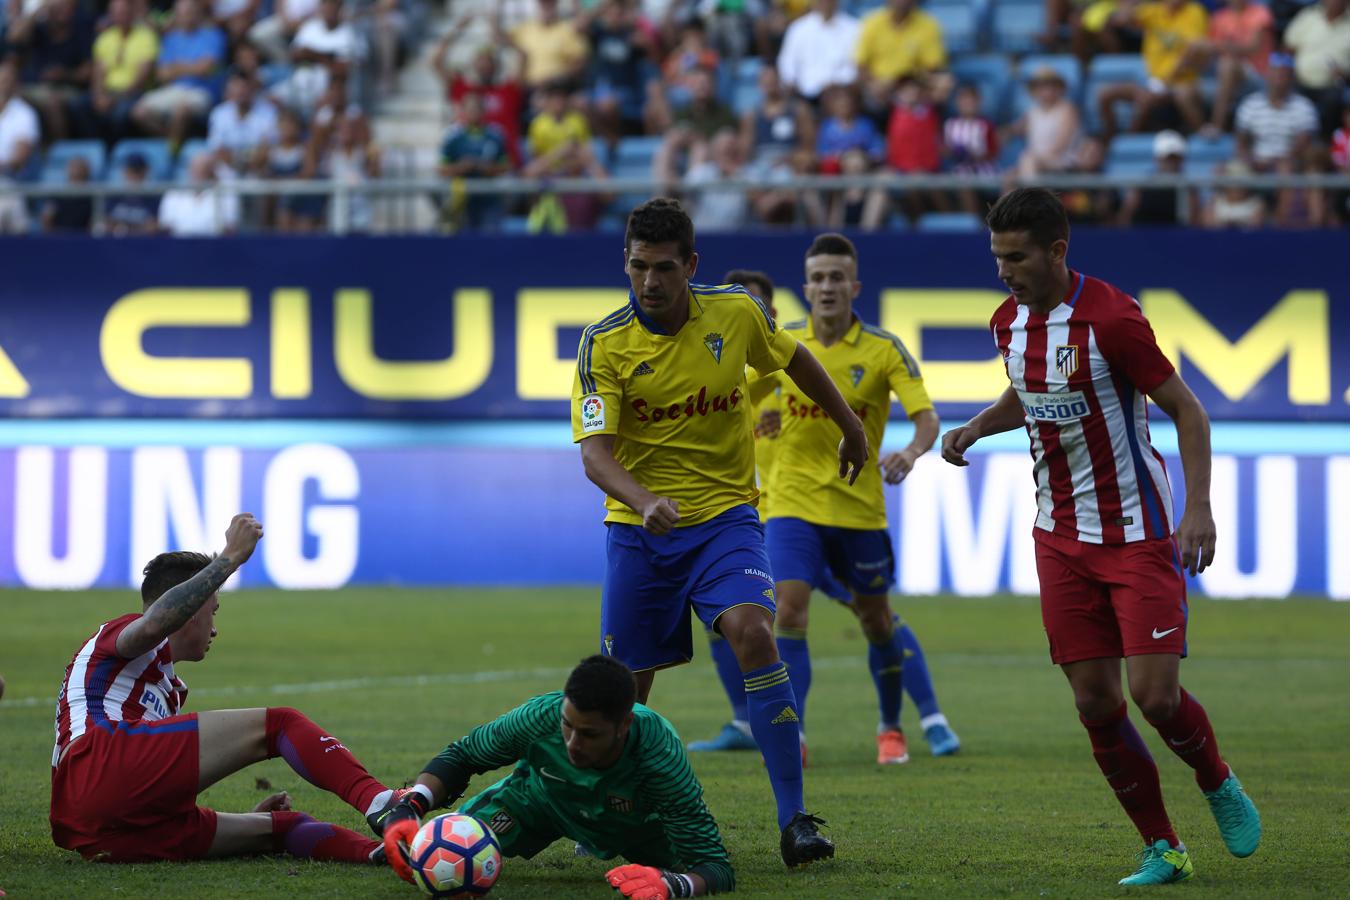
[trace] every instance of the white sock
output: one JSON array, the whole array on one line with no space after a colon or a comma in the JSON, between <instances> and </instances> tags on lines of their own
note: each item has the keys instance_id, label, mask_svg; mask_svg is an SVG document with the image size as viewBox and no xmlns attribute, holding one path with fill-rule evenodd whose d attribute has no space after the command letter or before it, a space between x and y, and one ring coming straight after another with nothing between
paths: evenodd
<instances>
[{"instance_id":1,"label":"white sock","mask_svg":"<svg viewBox=\"0 0 1350 900\"><path fill-rule=\"evenodd\" d=\"M752 730L748 720L738 719L733 719L731 723L734 728L735 728L745 735L752 736Z\"/></svg>"},{"instance_id":2,"label":"white sock","mask_svg":"<svg viewBox=\"0 0 1350 900\"><path fill-rule=\"evenodd\" d=\"M941 725L948 726L948 719L940 712L932 715L923 717L920 722L921 728L925 730L935 725Z\"/></svg>"}]
</instances>

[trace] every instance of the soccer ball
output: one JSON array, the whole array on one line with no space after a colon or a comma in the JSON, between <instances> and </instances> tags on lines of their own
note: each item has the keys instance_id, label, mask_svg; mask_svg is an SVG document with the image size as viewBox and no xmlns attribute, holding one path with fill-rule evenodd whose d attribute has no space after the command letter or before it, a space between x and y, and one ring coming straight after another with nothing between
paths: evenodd
<instances>
[{"instance_id":1,"label":"soccer ball","mask_svg":"<svg viewBox=\"0 0 1350 900\"><path fill-rule=\"evenodd\" d=\"M501 873L501 855L499 841L486 824L470 816L457 814L444 814L427 821L414 838L409 849L410 861L416 883L428 895L438 898L485 895L491 888Z\"/></svg>"}]
</instances>

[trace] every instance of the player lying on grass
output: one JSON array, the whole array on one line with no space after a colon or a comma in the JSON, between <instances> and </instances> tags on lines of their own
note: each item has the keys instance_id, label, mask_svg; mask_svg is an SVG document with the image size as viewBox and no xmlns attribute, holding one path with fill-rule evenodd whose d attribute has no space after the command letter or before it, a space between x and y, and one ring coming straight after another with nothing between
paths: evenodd
<instances>
[{"instance_id":1,"label":"player lying on grass","mask_svg":"<svg viewBox=\"0 0 1350 900\"><path fill-rule=\"evenodd\" d=\"M66 671L58 700L50 814L53 842L93 860L116 862L195 859L283 851L301 858L367 863L380 844L354 832L290 810L286 793L272 795L250 813L228 814L196 805L197 794L225 777L256 762L280 756L302 777L368 815L381 814L397 800L396 795L373 778L342 744L293 708L262 708L180 713L189 689L174 670L174 663L203 660L214 637L219 586L250 557L264 531L251 514L241 513L230 522L224 549L216 556L181 551L158 555L145 566L141 591L145 610L106 621L80 647Z\"/></svg>"},{"instance_id":2,"label":"player lying on grass","mask_svg":"<svg viewBox=\"0 0 1350 900\"><path fill-rule=\"evenodd\" d=\"M1209 498L1211 460L1208 419L1203 407L1159 347L1138 302L1118 288L1068 268L1069 224L1059 197L1044 189L1023 188L1004 194L987 216L992 252L1010 295L991 317L991 330L1011 385L993 405L943 437L942 456L956 466L968 465L964 454L982 437L1024 428L1030 437L1038 507L1034 532L1043 621L1053 662L1063 669L1101 771L1145 842L1138 869L1120 884L1162 884L1191 878L1194 867L1167 814L1156 764L1129 717L1120 679L1124 659L1130 695L1170 750L1193 769L1230 852L1241 858L1255 853L1261 837L1260 815L1222 755L1206 710L1179 683L1180 660L1187 655L1188 612L1184 571L1202 572L1213 559L1216 534ZM1186 488L1185 512L1176 520L1163 460L1149 442L1148 399L1174 421Z\"/></svg>"},{"instance_id":3,"label":"player lying on grass","mask_svg":"<svg viewBox=\"0 0 1350 900\"><path fill-rule=\"evenodd\" d=\"M405 852L429 810L451 803L463 793L472 775L515 764L514 772L461 805L459 812L485 821L497 836L504 856L531 858L555 841L565 838L577 842L579 850L604 860L622 857L631 863L610 870L605 877L628 898L653 900L733 891L735 877L717 825L702 799L702 788L689 765L680 738L667 720L637 702L634 674L616 658L597 655L584 659L570 674L563 691L540 695L452 743L426 765L415 785L376 827L383 827L385 854L401 878L412 880Z\"/></svg>"},{"instance_id":4,"label":"player lying on grass","mask_svg":"<svg viewBox=\"0 0 1350 900\"><path fill-rule=\"evenodd\" d=\"M874 674L882 702L881 720L890 724L877 739L886 743L884 762L904 762L908 750L895 751L900 730L900 690L890 690L897 680L919 709L920 724L933 756L945 756L959 751L960 741L940 709L917 635L898 616L894 616L890 639L894 647L886 652L869 651L869 666L882 674ZM690 752L749 750L758 748L748 722L747 697L740 669L730 645L709 628L709 647L720 679L731 705L733 717L714 738L689 744ZM782 447L782 390L771 391L754 404L754 448L760 494L758 509L762 521L772 518L775 496L769 489ZM804 706L810 679L810 658L805 652L804 626L795 626L795 633L783 634L790 612L784 607L777 623L779 653L788 663L797 699ZM775 321L779 316L773 302L774 284L765 272L739 269L728 272L722 281L743 286L766 304ZM847 608L866 625L851 592L836 580L829 565L822 560L820 573L809 580L811 586ZM905 473L895 464L900 454L890 454L880 462L890 484L903 478ZM790 599L797 604L790 614L805 624L805 611L799 591ZM803 766L808 760L804 729L801 746ZM807 300L817 288L807 284ZM898 671L891 660L903 659ZM937 427L935 414L932 418L933 436ZM805 673L800 690L796 680ZM827 466L833 468L833 453ZM780 603L784 596L778 587Z\"/></svg>"}]
</instances>

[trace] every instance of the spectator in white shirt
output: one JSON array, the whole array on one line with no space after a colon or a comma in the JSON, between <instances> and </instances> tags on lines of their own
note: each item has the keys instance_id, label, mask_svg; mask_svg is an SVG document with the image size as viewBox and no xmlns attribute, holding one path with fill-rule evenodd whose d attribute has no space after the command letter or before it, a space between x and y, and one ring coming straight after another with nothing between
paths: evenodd
<instances>
[{"instance_id":1,"label":"spectator in white shirt","mask_svg":"<svg viewBox=\"0 0 1350 900\"><path fill-rule=\"evenodd\" d=\"M39 118L33 107L17 95L17 67L12 56L8 61L0 64L0 233L22 233L28 230L28 217L23 197L5 190L8 184L22 176L40 142Z\"/></svg>"},{"instance_id":2,"label":"spectator in white shirt","mask_svg":"<svg viewBox=\"0 0 1350 900\"><path fill-rule=\"evenodd\" d=\"M239 199L232 190L216 190L213 154L202 152L193 157L189 165L190 185L168 191L164 196L159 206L159 221L162 229L175 237L211 237L233 232L239 224Z\"/></svg>"},{"instance_id":3,"label":"spectator in white shirt","mask_svg":"<svg viewBox=\"0 0 1350 900\"><path fill-rule=\"evenodd\" d=\"M1318 108L1324 134L1329 136L1337 125L1343 92L1350 83L1350 2L1346 0L1322 0L1317 4L1307 6L1292 19L1283 35L1283 43L1294 51L1295 72L1299 86Z\"/></svg>"},{"instance_id":4,"label":"spectator in white shirt","mask_svg":"<svg viewBox=\"0 0 1350 900\"><path fill-rule=\"evenodd\" d=\"M1294 91L1293 59L1287 54L1275 53L1270 58L1264 92L1250 95L1239 105L1236 116L1239 159L1257 172L1292 172L1295 160L1300 159L1306 146L1318 129L1318 113L1310 100Z\"/></svg>"},{"instance_id":5,"label":"spectator in white shirt","mask_svg":"<svg viewBox=\"0 0 1350 900\"><path fill-rule=\"evenodd\" d=\"M209 119L207 145L223 161L240 170L254 166L266 152L266 148L277 140L278 132L276 108L269 99L257 100L257 86L249 77L241 73L234 73L226 84L226 100L212 110Z\"/></svg>"},{"instance_id":6,"label":"spectator in white shirt","mask_svg":"<svg viewBox=\"0 0 1350 900\"><path fill-rule=\"evenodd\" d=\"M319 0L278 0L274 13L258 21L250 30L248 36L249 40L262 51L271 63L285 64L289 61L289 46L304 23L318 13Z\"/></svg>"},{"instance_id":7,"label":"spectator in white shirt","mask_svg":"<svg viewBox=\"0 0 1350 900\"><path fill-rule=\"evenodd\" d=\"M839 0L816 0L814 9L791 24L786 31L776 66L786 86L814 103L826 88L836 84L851 84L858 78L854 55L860 32L860 23L856 18L839 10Z\"/></svg>"},{"instance_id":8,"label":"spectator in white shirt","mask_svg":"<svg viewBox=\"0 0 1350 900\"><path fill-rule=\"evenodd\" d=\"M291 46L291 57L297 69L290 77L273 88L272 93L278 100L307 114L312 113L318 101L327 89L330 79L341 80L346 78L353 65L363 56L364 46L358 33L351 23L343 20L341 0L320 0L319 13L301 25Z\"/></svg>"}]
</instances>

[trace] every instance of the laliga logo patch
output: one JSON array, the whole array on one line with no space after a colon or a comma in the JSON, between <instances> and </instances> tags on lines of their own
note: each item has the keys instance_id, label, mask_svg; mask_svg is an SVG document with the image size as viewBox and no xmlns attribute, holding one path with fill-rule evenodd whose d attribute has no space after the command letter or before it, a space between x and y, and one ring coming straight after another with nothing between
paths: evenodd
<instances>
[{"instance_id":1,"label":"laliga logo patch","mask_svg":"<svg viewBox=\"0 0 1350 900\"><path fill-rule=\"evenodd\" d=\"M583 398L581 402L581 417L583 433L605 428L606 422L604 400L597 394L591 394Z\"/></svg>"},{"instance_id":2,"label":"laliga logo patch","mask_svg":"<svg viewBox=\"0 0 1350 900\"><path fill-rule=\"evenodd\" d=\"M865 372L864 368L860 365L853 365L850 369L850 374L853 386L857 387L864 376Z\"/></svg>"},{"instance_id":3,"label":"laliga logo patch","mask_svg":"<svg viewBox=\"0 0 1350 900\"><path fill-rule=\"evenodd\" d=\"M704 343L720 365L723 346L723 336L719 333L713 332L704 336Z\"/></svg>"},{"instance_id":4,"label":"laliga logo patch","mask_svg":"<svg viewBox=\"0 0 1350 900\"><path fill-rule=\"evenodd\" d=\"M1071 377L1077 370L1079 363L1079 347L1075 345L1059 345L1056 349L1056 369L1066 378Z\"/></svg>"}]
</instances>

